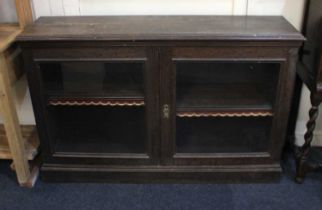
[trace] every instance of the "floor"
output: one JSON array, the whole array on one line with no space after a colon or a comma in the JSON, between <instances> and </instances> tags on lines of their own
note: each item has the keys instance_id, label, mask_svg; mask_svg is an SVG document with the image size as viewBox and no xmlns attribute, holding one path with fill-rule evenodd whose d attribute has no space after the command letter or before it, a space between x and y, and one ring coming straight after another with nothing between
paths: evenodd
<instances>
[{"instance_id":1,"label":"floor","mask_svg":"<svg viewBox=\"0 0 322 210\"><path fill-rule=\"evenodd\" d=\"M31 209L34 210L43 209L47 210L56 209L62 210L67 209L96 209L129 209L133 210L138 209L161 209L166 210L170 209L197 210L201 209L248 210L257 209L264 210L269 209L280 210L322 210L322 173L310 174L302 185L296 184L292 181L293 175L293 167L286 163L284 167L285 172L281 180L277 183L263 184L110 184L64 183L60 184L54 183L45 183L40 180L33 189L22 188L17 185L14 173L9 170L9 161L0 161L0 210L27 210Z\"/></svg>"}]
</instances>

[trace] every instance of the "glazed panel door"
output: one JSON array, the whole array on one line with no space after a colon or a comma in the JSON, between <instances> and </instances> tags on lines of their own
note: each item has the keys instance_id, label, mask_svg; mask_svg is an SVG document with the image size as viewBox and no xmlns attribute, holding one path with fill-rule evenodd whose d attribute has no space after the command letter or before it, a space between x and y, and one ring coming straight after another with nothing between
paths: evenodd
<instances>
[{"instance_id":1,"label":"glazed panel door","mask_svg":"<svg viewBox=\"0 0 322 210\"><path fill-rule=\"evenodd\" d=\"M46 149L47 159L56 163L60 161L77 164L86 159L86 164L95 163L120 165L143 164L154 164L158 162L160 154L157 150L159 141L158 122L158 86L158 59L152 48L138 47L76 48L37 49L33 51L32 63L33 69L29 77L34 105L41 107L42 111L36 115L42 132L42 138L49 138L48 145L44 145Z\"/></svg>"},{"instance_id":2,"label":"glazed panel door","mask_svg":"<svg viewBox=\"0 0 322 210\"><path fill-rule=\"evenodd\" d=\"M283 144L284 138L275 134L281 119L280 110L284 107L277 104L281 101L280 95L283 90L281 79L286 72L286 56L285 51L274 47L265 49L254 47L229 48L225 47L167 47L160 50L161 76L161 119L161 140L163 164L173 165L210 165L239 164L243 162L249 164L257 164L272 163L277 156L274 152L274 146L279 147Z\"/></svg>"}]
</instances>

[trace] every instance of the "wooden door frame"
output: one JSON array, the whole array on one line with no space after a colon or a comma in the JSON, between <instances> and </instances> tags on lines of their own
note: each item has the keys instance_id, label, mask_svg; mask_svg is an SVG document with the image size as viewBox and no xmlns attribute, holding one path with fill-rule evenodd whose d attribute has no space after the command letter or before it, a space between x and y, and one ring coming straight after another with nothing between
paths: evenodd
<instances>
[{"instance_id":1,"label":"wooden door frame","mask_svg":"<svg viewBox=\"0 0 322 210\"><path fill-rule=\"evenodd\" d=\"M171 110L169 119L161 119L161 141L162 153L161 155L164 165L185 165L193 162L197 164L204 163L205 165L220 164L238 164L246 162L250 164L272 164L277 162L280 158L282 147L285 141L281 141L286 135L286 126L285 119L287 122L288 111L293 85L293 81L295 73L294 69L294 65L296 58L295 48L287 47L283 48L274 46L263 51L261 47L243 46L239 47L236 43L237 47L227 49L219 47L209 48L214 50L208 59L223 60L235 60L235 57L231 57L229 53L238 55L240 50L245 50L249 51L249 55L245 54L243 57L237 59L244 59L272 61L280 63L279 76L279 84L277 84L276 97L276 101L272 108L277 112L278 116L274 116L268 148L266 152L257 152L253 154L249 153L223 154L204 155L186 154L175 154L175 143L176 139L175 132L176 127L175 104L176 97L175 88L176 79L174 62L177 58L174 51L178 48L177 53L184 53L190 58L194 57L193 46L181 47L172 46L160 48L161 93L160 97L161 107L165 104L170 104ZM206 51L207 47L201 46L202 48L199 52L204 50L205 54L201 54L199 58L205 59ZM220 51L220 48L226 50L225 54L221 55L214 51ZM185 53L184 50L191 48L190 52ZM282 105L281 100L287 100ZM220 44L225 47L225 42ZM227 43L226 44L231 47L231 44Z\"/></svg>"}]
</instances>

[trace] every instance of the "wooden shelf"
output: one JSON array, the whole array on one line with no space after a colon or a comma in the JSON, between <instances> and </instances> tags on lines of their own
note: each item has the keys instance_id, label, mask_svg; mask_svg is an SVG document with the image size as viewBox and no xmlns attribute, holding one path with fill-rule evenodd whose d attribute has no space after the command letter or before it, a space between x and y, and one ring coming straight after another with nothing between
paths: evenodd
<instances>
[{"instance_id":1,"label":"wooden shelf","mask_svg":"<svg viewBox=\"0 0 322 210\"><path fill-rule=\"evenodd\" d=\"M273 116L272 103L268 96L268 95L260 85L252 84L234 84L233 86L228 84L208 85L202 85L204 84L196 85L185 85L178 89L177 96L177 115L180 116Z\"/></svg>"},{"instance_id":2,"label":"wooden shelf","mask_svg":"<svg viewBox=\"0 0 322 210\"><path fill-rule=\"evenodd\" d=\"M18 24L8 24L0 23L0 52L2 52L7 49L16 37L21 31L21 30Z\"/></svg>"},{"instance_id":3,"label":"wooden shelf","mask_svg":"<svg viewBox=\"0 0 322 210\"><path fill-rule=\"evenodd\" d=\"M26 148L27 156L28 160L33 160L34 158L38 153L39 142L38 137L35 126L21 126L22 134L24 141L25 139L26 144ZM9 148L8 143L8 142L3 125L0 125L0 159L12 159L12 155Z\"/></svg>"},{"instance_id":4,"label":"wooden shelf","mask_svg":"<svg viewBox=\"0 0 322 210\"><path fill-rule=\"evenodd\" d=\"M34 163L38 162L32 159L37 155L39 142L34 126L24 126L20 129L19 121L17 115L17 111L15 107L15 103L12 89L16 81L23 75L24 71L21 67L22 62L22 57L21 48L17 46L14 42L16 38L24 28L25 26L33 21L30 0L15 0L15 6L18 23L14 24L0 24L0 90L1 94L0 107L1 117L4 119L3 122L5 126L0 126L0 159L10 159L13 161L12 165L16 172L18 181L21 186L32 187L34 184L38 176L38 165L29 163L28 160L33 160Z\"/></svg>"},{"instance_id":5,"label":"wooden shelf","mask_svg":"<svg viewBox=\"0 0 322 210\"><path fill-rule=\"evenodd\" d=\"M201 117L269 117L273 116L273 112L270 110L260 110L262 111L256 110L248 110L244 109L246 110L239 110L241 111L235 110L227 110L205 111L200 110L188 111L177 111L177 117L186 117L190 118Z\"/></svg>"},{"instance_id":6,"label":"wooden shelf","mask_svg":"<svg viewBox=\"0 0 322 210\"><path fill-rule=\"evenodd\" d=\"M48 101L48 105L55 106L143 106L145 105L144 98L93 98L49 98Z\"/></svg>"}]
</instances>

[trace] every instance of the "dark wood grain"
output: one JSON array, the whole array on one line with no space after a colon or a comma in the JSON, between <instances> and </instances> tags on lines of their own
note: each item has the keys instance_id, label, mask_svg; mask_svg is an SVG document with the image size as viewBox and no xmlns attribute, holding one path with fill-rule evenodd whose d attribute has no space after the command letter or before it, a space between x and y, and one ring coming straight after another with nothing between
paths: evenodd
<instances>
[{"instance_id":1,"label":"dark wood grain","mask_svg":"<svg viewBox=\"0 0 322 210\"><path fill-rule=\"evenodd\" d=\"M23 32L18 38L18 43L23 50L32 100L43 149L43 179L54 181L152 181L189 182L238 181L268 179L276 178L282 169L279 165L281 151L284 141L295 69L296 51L305 38L281 17L181 16L117 16L115 17L47 17L41 18ZM103 106L73 107L55 106L48 104L48 100L68 97L73 99L136 100L144 101L143 105L136 107L113 107ZM194 118L176 117L180 111L221 112L224 111L269 112L265 117L236 118L218 117ZM68 74L61 72L69 70ZM72 64L73 68L66 68Z\"/></svg>"},{"instance_id":2,"label":"dark wood grain","mask_svg":"<svg viewBox=\"0 0 322 210\"><path fill-rule=\"evenodd\" d=\"M175 166L148 166L126 167L110 166L112 167L92 166L82 167L75 165L70 165L68 166L60 164L45 164L42 168L42 178L44 181L59 182L100 182L123 183L239 183L241 182L256 183L278 181L280 177L281 171L280 166L275 164L265 165L255 165L223 166L185 166L181 167Z\"/></svg>"},{"instance_id":3,"label":"dark wood grain","mask_svg":"<svg viewBox=\"0 0 322 210\"><path fill-rule=\"evenodd\" d=\"M283 17L274 17L250 16L246 17L242 16L112 16L108 17L41 17L32 25L26 28L22 34L16 39L20 41L37 41L44 40L48 41L67 40L75 41L80 40L101 41L105 40L114 41L162 40L246 40L250 39L256 41L263 40L267 41L271 40L278 41L303 40L303 36L296 31Z\"/></svg>"}]
</instances>

